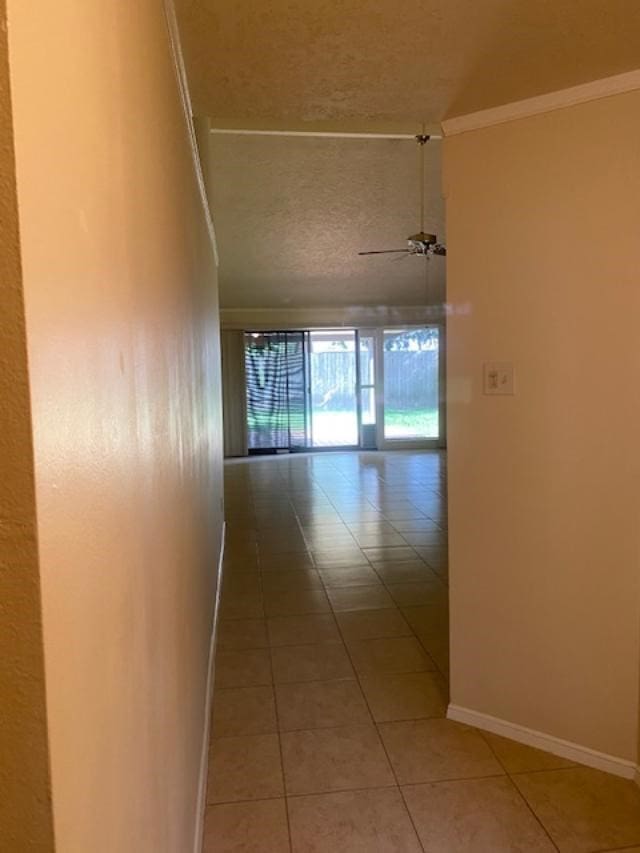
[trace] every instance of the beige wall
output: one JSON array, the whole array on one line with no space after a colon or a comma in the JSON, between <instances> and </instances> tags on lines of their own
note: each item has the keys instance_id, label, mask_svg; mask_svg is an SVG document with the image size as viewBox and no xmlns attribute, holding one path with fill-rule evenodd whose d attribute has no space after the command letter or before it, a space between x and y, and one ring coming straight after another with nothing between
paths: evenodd
<instances>
[{"instance_id":1,"label":"beige wall","mask_svg":"<svg viewBox=\"0 0 640 853\"><path fill-rule=\"evenodd\" d=\"M450 138L445 145L449 297L452 307L448 333L452 656L452 703L632 761L637 756L640 574L638 564L640 385L638 225L640 218L640 93L634 92ZM486 360L514 361L518 393L513 397L482 396L482 364Z\"/></svg>"},{"instance_id":2,"label":"beige wall","mask_svg":"<svg viewBox=\"0 0 640 853\"><path fill-rule=\"evenodd\" d=\"M53 842L46 728L44 672L36 532L30 411L15 180L15 174L7 50L6 3L0 0L0 401L0 665L0 848L18 853L29 850L52 851Z\"/></svg>"},{"instance_id":3,"label":"beige wall","mask_svg":"<svg viewBox=\"0 0 640 853\"><path fill-rule=\"evenodd\" d=\"M127 3L91 0L41 0L37 5L9 0L11 68L33 422L53 804L57 848L65 853L154 853L192 850L204 722L205 690L221 529L221 440L216 283L212 250L207 234L161 3L155 0Z\"/></svg>"}]
</instances>

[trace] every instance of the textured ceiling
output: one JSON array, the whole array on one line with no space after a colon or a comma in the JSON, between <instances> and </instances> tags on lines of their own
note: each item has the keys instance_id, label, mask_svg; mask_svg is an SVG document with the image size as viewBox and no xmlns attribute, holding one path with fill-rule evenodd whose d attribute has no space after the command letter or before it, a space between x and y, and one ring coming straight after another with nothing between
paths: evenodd
<instances>
[{"instance_id":1,"label":"textured ceiling","mask_svg":"<svg viewBox=\"0 0 640 853\"><path fill-rule=\"evenodd\" d=\"M420 230L419 149L414 141L329 139L215 135L211 137L213 199L212 208L220 252L221 303L223 307L282 307L431 304L443 300L445 259L401 255L359 257L357 251L405 247L407 236ZM425 183L427 203L424 229L444 240L444 215L440 181L440 141L427 144Z\"/></svg>"},{"instance_id":2,"label":"textured ceiling","mask_svg":"<svg viewBox=\"0 0 640 853\"><path fill-rule=\"evenodd\" d=\"M431 130L443 119L623 72L640 66L640 0L252 0L176 0L194 109L219 127L342 130ZM415 143L405 142L213 136L212 141L214 172L214 217L221 258L221 300L225 307L419 304L443 299L444 259L430 260L426 286L424 258L357 257L358 249L397 247L418 227L418 188ZM439 189L439 143L430 143L428 187L431 210L426 225L444 238L443 212Z\"/></svg>"},{"instance_id":3,"label":"textured ceiling","mask_svg":"<svg viewBox=\"0 0 640 853\"><path fill-rule=\"evenodd\" d=\"M436 123L444 118L551 91L637 68L640 64L640 3L636 0L338 0L176 0L195 109L224 125L300 126L305 123L342 123L364 125Z\"/></svg>"}]
</instances>

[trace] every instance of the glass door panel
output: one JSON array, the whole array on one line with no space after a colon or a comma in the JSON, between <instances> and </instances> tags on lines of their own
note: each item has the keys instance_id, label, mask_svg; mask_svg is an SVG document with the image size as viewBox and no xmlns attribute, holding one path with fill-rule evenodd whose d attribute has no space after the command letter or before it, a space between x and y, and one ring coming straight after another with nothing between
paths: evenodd
<instances>
[{"instance_id":1,"label":"glass door panel","mask_svg":"<svg viewBox=\"0 0 640 853\"><path fill-rule=\"evenodd\" d=\"M312 447L353 447L358 445L358 409L356 389L356 335L354 330L323 330L309 332L309 350Z\"/></svg>"},{"instance_id":2,"label":"glass door panel","mask_svg":"<svg viewBox=\"0 0 640 853\"><path fill-rule=\"evenodd\" d=\"M385 330L383 336L384 408L384 441L417 441L438 439L440 435L439 410L440 393L439 384L439 329L436 325L429 327Z\"/></svg>"},{"instance_id":3,"label":"glass door panel","mask_svg":"<svg viewBox=\"0 0 640 853\"><path fill-rule=\"evenodd\" d=\"M360 330L358 334L360 413L360 444L363 449L372 449L377 446L376 423L376 373L375 369L376 349L376 333L369 330Z\"/></svg>"},{"instance_id":4,"label":"glass door panel","mask_svg":"<svg viewBox=\"0 0 640 853\"><path fill-rule=\"evenodd\" d=\"M250 332L245 334L245 358L248 448L250 452L266 452L287 449L303 449L307 446L306 431L306 396L305 341L303 332Z\"/></svg>"}]
</instances>

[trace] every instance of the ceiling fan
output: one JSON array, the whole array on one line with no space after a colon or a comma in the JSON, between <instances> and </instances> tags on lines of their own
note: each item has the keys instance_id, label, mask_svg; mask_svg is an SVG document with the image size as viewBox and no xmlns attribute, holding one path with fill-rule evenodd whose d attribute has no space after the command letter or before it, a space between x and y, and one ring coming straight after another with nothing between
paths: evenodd
<instances>
[{"instance_id":1,"label":"ceiling fan","mask_svg":"<svg viewBox=\"0 0 640 853\"><path fill-rule=\"evenodd\" d=\"M420 147L421 215L421 224L419 232L407 238L407 247L402 249L379 250L359 252L359 256L386 254L422 255L428 258L433 255L446 256L446 248L443 244L439 243L435 234L424 233L425 205L425 166L424 149L431 136L423 133L417 134L415 138Z\"/></svg>"}]
</instances>

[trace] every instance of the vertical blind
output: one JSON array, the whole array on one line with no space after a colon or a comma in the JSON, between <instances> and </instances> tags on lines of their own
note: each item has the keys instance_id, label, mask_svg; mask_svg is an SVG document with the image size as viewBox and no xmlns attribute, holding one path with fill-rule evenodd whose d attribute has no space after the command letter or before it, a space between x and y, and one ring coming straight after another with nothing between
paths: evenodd
<instances>
[{"instance_id":1,"label":"vertical blind","mask_svg":"<svg viewBox=\"0 0 640 853\"><path fill-rule=\"evenodd\" d=\"M272 450L302 448L306 446L306 334L302 332L258 332L245 334L245 364L247 399L248 450Z\"/></svg>"}]
</instances>

